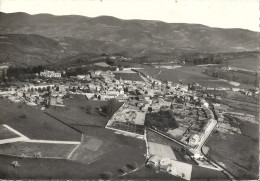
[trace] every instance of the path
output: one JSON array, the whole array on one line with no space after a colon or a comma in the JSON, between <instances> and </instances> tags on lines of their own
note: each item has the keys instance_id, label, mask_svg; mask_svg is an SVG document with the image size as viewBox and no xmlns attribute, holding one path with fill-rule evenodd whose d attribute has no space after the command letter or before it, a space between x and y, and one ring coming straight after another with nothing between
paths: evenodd
<instances>
[{"instance_id":1,"label":"path","mask_svg":"<svg viewBox=\"0 0 260 181\"><path fill-rule=\"evenodd\" d=\"M161 74L162 70L160 68L160 72L159 70L158 74L157 74L152 77L156 77Z\"/></svg>"}]
</instances>

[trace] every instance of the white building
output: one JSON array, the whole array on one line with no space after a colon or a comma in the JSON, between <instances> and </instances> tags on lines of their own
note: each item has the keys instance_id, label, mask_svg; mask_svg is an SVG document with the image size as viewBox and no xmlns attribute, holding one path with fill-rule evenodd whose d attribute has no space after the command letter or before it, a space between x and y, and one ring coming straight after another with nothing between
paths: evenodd
<instances>
[{"instance_id":1,"label":"white building","mask_svg":"<svg viewBox=\"0 0 260 181\"><path fill-rule=\"evenodd\" d=\"M189 142L190 145L197 145L198 144L200 140L200 136L198 134L194 134L194 135L190 137Z\"/></svg>"},{"instance_id":2,"label":"white building","mask_svg":"<svg viewBox=\"0 0 260 181\"><path fill-rule=\"evenodd\" d=\"M57 72L45 70L42 72L40 72L40 76L51 78L53 77L58 78L62 77L61 76L61 73L59 72Z\"/></svg>"}]
</instances>

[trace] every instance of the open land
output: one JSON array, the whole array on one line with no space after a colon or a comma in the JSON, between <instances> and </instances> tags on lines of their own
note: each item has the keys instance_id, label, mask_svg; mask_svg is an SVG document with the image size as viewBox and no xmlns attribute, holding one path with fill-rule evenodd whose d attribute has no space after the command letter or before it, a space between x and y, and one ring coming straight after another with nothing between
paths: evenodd
<instances>
[{"instance_id":1,"label":"open land","mask_svg":"<svg viewBox=\"0 0 260 181\"><path fill-rule=\"evenodd\" d=\"M115 78L117 79L121 79L120 78L124 80L140 81L143 81L143 79L136 73L113 73L115 74Z\"/></svg>"},{"instance_id":2,"label":"open land","mask_svg":"<svg viewBox=\"0 0 260 181\"><path fill-rule=\"evenodd\" d=\"M15 138L20 136L16 134L4 126L2 125L0 125L0 140L14 138Z\"/></svg>"},{"instance_id":3,"label":"open land","mask_svg":"<svg viewBox=\"0 0 260 181\"><path fill-rule=\"evenodd\" d=\"M205 76L207 75L202 74L200 70L198 71L193 71L189 70L192 68L181 67L181 68L171 70L167 69L156 69L158 68L150 69L144 69L138 70L141 72L145 74L153 77L158 79L162 81L170 81L174 83L179 83L181 82L186 84L190 83L198 83L203 86L208 86L217 87L221 86L226 87L235 87L225 81L216 79L211 77Z\"/></svg>"},{"instance_id":4,"label":"open land","mask_svg":"<svg viewBox=\"0 0 260 181\"><path fill-rule=\"evenodd\" d=\"M257 58L242 58L240 59L233 59L228 61L227 65L233 67L239 68L246 69L254 71L258 71L257 70L259 67L259 62Z\"/></svg>"},{"instance_id":5,"label":"open land","mask_svg":"<svg viewBox=\"0 0 260 181\"><path fill-rule=\"evenodd\" d=\"M253 138L237 134L229 135L231 134L218 133L214 133L213 135L206 145L210 148L209 155L213 159L224 164L227 169L228 169L235 175L239 178L250 179L256 179L258 174L258 162L259 158L258 151L258 141L254 140Z\"/></svg>"},{"instance_id":6,"label":"open land","mask_svg":"<svg viewBox=\"0 0 260 181\"><path fill-rule=\"evenodd\" d=\"M0 154L6 155L10 155L20 157L33 157L37 154L40 153L40 157L45 158L53 158L66 159L67 157L70 153L77 145L71 144L60 144L44 143L40 143L20 142L14 142L16 143L12 143L2 144L0 146Z\"/></svg>"},{"instance_id":7,"label":"open land","mask_svg":"<svg viewBox=\"0 0 260 181\"><path fill-rule=\"evenodd\" d=\"M108 101L101 101L87 100L85 95L73 95L73 99L67 99L65 102L66 107L58 107L54 106L47 110L48 113L70 125L82 125L97 126L104 127L109 119L110 118L106 116L99 113L94 109L97 107L106 106L108 103ZM124 103L121 102L116 102L116 106L115 106L113 111L112 114ZM90 107L91 110L90 113L86 113L86 107Z\"/></svg>"},{"instance_id":8,"label":"open land","mask_svg":"<svg viewBox=\"0 0 260 181\"><path fill-rule=\"evenodd\" d=\"M0 124L6 124L16 130L28 137L32 139L48 140L71 141L80 141L81 133L74 130L57 121L43 112L34 108L30 106L24 105L20 106L17 104L11 103L3 99L0 99L0 110L1 108L0 117ZM21 115L25 115L25 117L21 117Z\"/></svg>"}]
</instances>

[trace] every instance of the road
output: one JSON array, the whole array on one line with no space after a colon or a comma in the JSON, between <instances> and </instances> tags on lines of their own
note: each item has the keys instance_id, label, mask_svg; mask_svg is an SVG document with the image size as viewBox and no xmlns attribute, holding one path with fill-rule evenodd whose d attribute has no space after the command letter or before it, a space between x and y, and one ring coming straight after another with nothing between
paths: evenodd
<instances>
[{"instance_id":1,"label":"road","mask_svg":"<svg viewBox=\"0 0 260 181\"><path fill-rule=\"evenodd\" d=\"M195 148L193 151L195 152L193 153L201 153L201 150L203 146L206 142L213 131L217 124L217 120L213 119L208 120L211 122L209 126L208 125L206 132L205 130L205 134L201 137L201 139L199 143Z\"/></svg>"}]
</instances>

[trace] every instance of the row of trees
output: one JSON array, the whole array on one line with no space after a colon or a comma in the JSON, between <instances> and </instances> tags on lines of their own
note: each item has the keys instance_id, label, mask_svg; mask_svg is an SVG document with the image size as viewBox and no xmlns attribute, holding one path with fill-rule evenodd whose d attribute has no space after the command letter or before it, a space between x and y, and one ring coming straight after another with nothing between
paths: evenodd
<instances>
[{"instance_id":1,"label":"row of trees","mask_svg":"<svg viewBox=\"0 0 260 181\"><path fill-rule=\"evenodd\" d=\"M132 163L125 164L127 165L122 167L123 168L118 169L118 171L120 174L124 174L128 172L129 168L131 170L133 170L138 168L138 164L134 161L130 162ZM101 174L100 173L100 178L103 179L107 180L112 178L113 177L113 173L109 172L105 172Z\"/></svg>"},{"instance_id":2,"label":"row of trees","mask_svg":"<svg viewBox=\"0 0 260 181\"><path fill-rule=\"evenodd\" d=\"M226 79L226 80L238 82L242 83L249 84L257 85L258 79L258 77L254 75L245 74L236 72L227 71L212 69L206 69L203 73L203 74L216 78Z\"/></svg>"},{"instance_id":3,"label":"row of trees","mask_svg":"<svg viewBox=\"0 0 260 181\"><path fill-rule=\"evenodd\" d=\"M7 69L6 76L10 78L13 77L18 80L21 81L25 81L27 79L32 79L36 77L35 73L39 73L45 69L45 67L41 65L37 66L27 67L26 68L22 67L10 67Z\"/></svg>"},{"instance_id":4,"label":"row of trees","mask_svg":"<svg viewBox=\"0 0 260 181\"><path fill-rule=\"evenodd\" d=\"M203 57L205 58L195 58L193 62L195 66L196 65L209 64L222 64L223 62L224 61L220 59L216 59L212 57L211 58L207 57Z\"/></svg>"}]
</instances>

